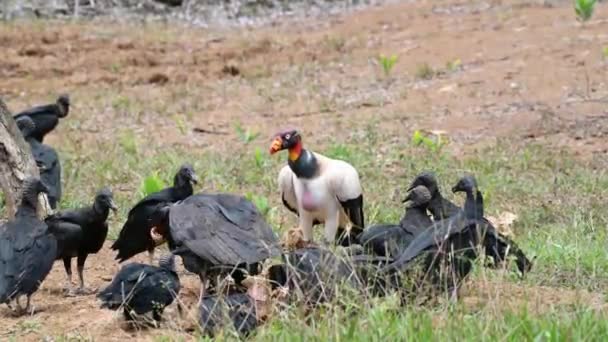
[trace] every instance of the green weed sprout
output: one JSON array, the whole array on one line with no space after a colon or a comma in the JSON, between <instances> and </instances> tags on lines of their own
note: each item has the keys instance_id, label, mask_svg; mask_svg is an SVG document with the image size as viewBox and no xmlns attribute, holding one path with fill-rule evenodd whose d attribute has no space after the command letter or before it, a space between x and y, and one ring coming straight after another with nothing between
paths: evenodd
<instances>
[{"instance_id":1,"label":"green weed sprout","mask_svg":"<svg viewBox=\"0 0 608 342\"><path fill-rule=\"evenodd\" d=\"M608 59L608 46L604 47L602 50L602 54L604 58L604 59Z\"/></svg>"},{"instance_id":2,"label":"green weed sprout","mask_svg":"<svg viewBox=\"0 0 608 342\"><path fill-rule=\"evenodd\" d=\"M141 191L143 192L145 196L147 196L152 193L157 192L161 190L165 187L164 183L159 177L157 173L153 173L155 174L149 176L145 178L143 182Z\"/></svg>"},{"instance_id":3,"label":"green weed sprout","mask_svg":"<svg viewBox=\"0 0 608 342\"><path fill-rule=\"evenodd\" d=\"M584 22L588 21L592 17L597 0L574 0L574 6L575 12L579 21Z\"/></svg>"},{"instance_id":4,"label":"green weed sprout","mask_svg":"<svg viewBox=\"0 0 608 342\"><path fill-rule=\"evenodd\" d=\"M246 130L242 127L240 123L235 124L235 129L239 138L243 143L248 144L254 140L258 137L260 133L258 132L253 132L248 129Z\"/></svg>"},{"instance_id":5,"label":"green weed sprout","mask_svg":"<svg viewBox=\"0 0 608 342\"><path fill-rule=\"evenodd\" d=\"M382 54L379 57L379 61L382 67L385 76L388 77L390 74L392 70L398 59L398 56L394 54L389 57L386 56Z\"/></svg>"},{"instance_id":6,"label":"green weed sprout","mask_svg":"<svg viewBox=\"0 0 608 342\"><path fill-rule=\"evenodd\" d=\"M412 137L412 143L417 146L424 146L429 150L433 152L439 152L447 143L447 139L442 138L443 132L439 132L430 134L426 134L419 130L416 130Z\"/></svg>"}]
</instances>

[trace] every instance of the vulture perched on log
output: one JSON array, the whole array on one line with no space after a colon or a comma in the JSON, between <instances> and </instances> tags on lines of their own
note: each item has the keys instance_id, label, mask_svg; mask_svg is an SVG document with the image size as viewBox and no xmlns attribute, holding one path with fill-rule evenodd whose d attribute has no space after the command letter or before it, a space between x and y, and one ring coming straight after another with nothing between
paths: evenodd
<instances>
[{"instance_id":1,"label":"vulture perched on log","mask_svg":"<svg viewBox=\"0 0 608 342\"><path fill-rule=\"evenodd\" d=\"M427 209L431 196L430 190L423 186L415 186L409 193L404 202L410 202L406 210L405 214L402 218L399 225L389 224L382 224L374 225L365 229L359 237L359 243L367 249L372 251L376 255L391 258L395 258L401 254L417 234L429 227L432 223L427 213Z\"/></svg>"},{"instance_id":2,"label":"vulture perched on log","mask_svg":"<svg viewBox=\"0 0 608 342\"><path fill-rule=\"evenodd\" d=\"M455 215L462 210L461 208L442 196L439 190L437 179L434 173L430 172L423 172L414 179L407 191L411 190L417 186L422 185L429 189L431 193L431 199L428 208L432 215L435 221L443 220Z\"/></svg>"},{"instance_id":3,"label":"vulture perched on log","mask_svg":"<svg viewBox=\"0 0 608 342\"><path fill-rule=\"evenodd\" d=\"M12 310L11 301L16 300L18 313L22 314L29 311L32 294L36 292L51 270L57 251L57 242L53 235L49 232L47 224L37 218L36 212L39 194L48 192L47 188L39 179L28 178L24 184L22 199L13 220L9 221L0 227L0 303L7 304ZM20 297L24 295L27 297L26 307L22 308L19 302Z\"/></svg>"},{"instance_id":4,"label":"vulture perched on log","mask_svg":"<svg viewBox=\"0 0 608 342\"><path fill-rule=\"evenodd\" d=\"M167 240L172 253L181 256L186 270L198 274L202 282L201 290L205 291L208 280L217 281L220 276L230 274L238 286L247 274L254 275L258 273L260 265L265 259L280 255L278 238L253 203L243 197L235 195L219 193L217 194L197 194L175 204L158 209L152 220L154 227L151 233L156 241Z\"/></svg>"},{"instance_id":5,"label":"vulture perched on log","mask_svg":"<svg viewBox=\"0 0 608 342\"><path fill-rule=\"evenodd\" d=\"M127 220L122 229L117 240L112 244L111 249L118 251L115 258L121 262L127 260L135 255L148 250L150 262L153 263L153 255L156 245L152 239L150 233L152 227L150 221L153 213L159 208L185 199L193 194L193 184L197 184L198 180L193 168L190 164L183 164L175 176L173 186L147 196L141 200L129 211Z\"/></svg>"},{"instance_id":6,"label":"vulture perched on log","mask_svg":"<svg viewBox=\"0 0 608 342\"><path fill-rule=\"evenodd\" d=\"M33 156L40 171L40 175L41 181L48 187L48 196L49 204L52 209L56 209L58 203L61 199L62 192L61 181L61 165L56 151L51 147L40 142L34 135L36 131L35 123L28 115L17 118L16 122L25 140L30 145Z\"/></svg>"},{"instance_id":7,"label":"vulture perched on log","mask_svg":"<svg viewBox=\"0 0 608 342\"><path fill-rule=\"evenodd\" d=\"M350 240L355 240L365 226L364 221L362 188L357 170L347 162L330 158L303 148L301 135L296 129L277 134L270 148L271 155L284 149L288 150L288 164L281 169L278 178L278 182L283 203L285 207L299 216L299 227L302 231L304 240L313 241L313 225L323 223L325 227L324 234L326 242L333 244L337 237L340 244L346 245L350 244ZM352 225L350 232L346 233L348 224ZM340 237L339 231L344 232Z\"/></svg>"},{"instance_id":8,"label":"vulture perched on log","mask_svg":"<svg viewBox=\"0 0 608 342\"><path fill-rule=\"evenodd\" d=\"M56 238L58 243L57 260L63 260L68 280L66 290L68 295L83 294L87 294L91 292L85 288L83 275L84 265L88 255L97 253L103 245L107 236L108 230L107 218L111 209L116 213L117 208L114 202L112 193L110 189L104 188L97 193L92 206L71 210L61 211L50 216L45 220L48 225L50 230ZM72 274L71 261L73 257L77 257L77 268L80 284L79 288L75 291L72 288Z\"/></svg>"},{"instance_id":9,"label":"vulture perched on log","mask_svg":"<svg viewBox=\"0 0 608 342\"><path fill-rule=\"evenodd\" d=\"M34 121L35 127L32 137L42 144L44 137L56 127L60 118L64 118L68 115L70 104L70 100L68 95L62 95L57 98L56 103L34 107L19 113L14 116L15 120L19 120L20 118L29 117Z\"/></svg>"},{"instance_id":10,"label":"vulture perched on log","mask_svg":"<svg viewBox=\"0 0 608 342\"><path fill-rule=\"evenodd\" d=\"M152 312L153 321L160 322L164 309L176 299L181 287L179 279L175 269L174 255L170 254L160 258L158 267L139 263L131 263L122 267L110 284L96 296L102 301L101 307L116 310L122 307L124 316L127 321L134 321L134 314L141 315Z\"/></svg>"}]
</instances>

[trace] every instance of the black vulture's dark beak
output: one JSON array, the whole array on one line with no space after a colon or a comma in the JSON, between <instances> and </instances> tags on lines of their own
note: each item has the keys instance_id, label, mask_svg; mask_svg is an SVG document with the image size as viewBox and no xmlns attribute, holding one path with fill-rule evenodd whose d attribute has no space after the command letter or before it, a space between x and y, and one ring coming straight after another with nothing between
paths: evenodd
<instances>
[{"instance_id":1,"label":"black vulture's dark beak","mask_svg":"<svg viewBox=\"0 0 608 342\"><path fill-rule=\"evenodd\" d=\"M455 193L462 190L460 188L457 184L456 186L452 187L452 192Z\"/></svg>"},{"instance_id":2,"label":"black vulture's dark beak","mask_svg":"<svg viewBox=\"0 0 608 342\"><path fill-rule=\"evenodd\" d=\"M402 203L404 203L411 200L412 194L411 190L414 188L410 188L409 190L408 188L408 192L409 192L407 196L402 200Z\"/></svg>"},{"instance_id":3,"label":"black vulture's dark beak","mask_svg":"<svg viewBox=\"0 0 608 342\"><path fill-rule=\"evenodd\" d=\"M199 179L198 178L193 172L191 175L190 173L190 179L193 184L198 184Z\"/></svg>"}]
</instances>

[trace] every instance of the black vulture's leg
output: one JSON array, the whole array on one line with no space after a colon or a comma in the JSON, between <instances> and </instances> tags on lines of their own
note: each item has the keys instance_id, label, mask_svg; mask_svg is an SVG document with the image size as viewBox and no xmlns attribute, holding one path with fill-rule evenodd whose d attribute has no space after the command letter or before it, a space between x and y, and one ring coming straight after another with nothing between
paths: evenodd
<instances>
[{"instance_id":1,"label":"black vulture's leg","mask_svg":"<svg viewBox=\"0 0 608 342\"><path fill-rule=\"evenodd\" d=\"M199 305L206 293L207 288L209 284L208 280L201 274L199 274L199 277L201 281L201 284L199 296Z\"/></svg>"},{"instance_id":2,"label":"black vulture's leg","mask_svg":"<svg viewBox=\"0 0 608 342\"><path fill-rule=\"evenodd\" d=\"M86 254L82 254L78 256L77 261L77 268L79 279L80 284L76 294L79 294L84 295L93 293L93 291L85 287L83 273L84 269L84 265L88 255Z\"/></svg>"},{"instance_id":3,"label":"black vulture's leg","mask_svg":"<svg viewBox=\"0 0 608 342\"><path fill-rule=\"evenodd\" d=\"M66 272L67 278L67 282L66 286L64 290L66 293L70 294L73 292L72 285L72 276L71 261L71 257L64 257L63 259L64 267Z\"/></svg>"},{"instance_id":4,"label":"black vulture's leg","mask_svg":"<svg viewBox=\"0 0 608 342\"><path fill-rule=\"evenodd\" d=\"M26 306L24 310L27 313L33 314L33 308L31 308L31 294L26 296Z\"/></svg>"},{"instance_id":5,"label":"black vulture's leg","mask_svg":"<svg viewBox=\"0 0 608 342\"><path fill-rule=\"evenodd\" d=\"M161 322L162 318L163 309L156 309L154 310L153 311L152 316L155 322L157 327L160 322Z\"/></svg>"},{"instance_id":6,"label":"black vulture's leg","mask_svg":"<svg viewBox=\"0 0 608 342\"><path fill-rule=\"evenodd\" d=\"M126 306L124 306L123 311L123 315L124 317L127 322L131 322L135 320L134 319L130 312L129 308Z\"/></svg>"},{"instance_id":7,"label":"black vulture's leg","mask_svg":"<svg viewBox=\"0 0 608 342\"><path fill-rule=\"evenodd\" d=\"M149 264L152 265L154 264L154 255L155 247L150 248L152 249L148 249Z\"/></svg>"}]
</instances>

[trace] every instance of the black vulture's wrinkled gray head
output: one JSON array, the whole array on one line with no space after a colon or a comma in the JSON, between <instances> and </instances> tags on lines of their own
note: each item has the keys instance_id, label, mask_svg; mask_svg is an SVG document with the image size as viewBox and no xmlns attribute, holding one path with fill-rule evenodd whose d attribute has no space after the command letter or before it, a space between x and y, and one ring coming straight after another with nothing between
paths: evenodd
<instances>
[{"instance_id":1,"label":"black vulture's wrinkled gray head","mask_svg":"<svg viewBox=\"0 0 608 342\"><path fill-rule=\"evenodd\" d=\"M425 171L416 176L416 177L412 182L407 190L408 192L412 190L416 187L421 185L425 187L430 191L431 195L433 195L438 192L438 184L437 179L435 173L429 171Z\"/></svg>"},{"instance_id":2,"label":"black vulture's wrinkled gray head","mask_svg":"<svg viewBox=\"0 0 608 342\"><path fill-rule=\"evenodd\" d=\"M197 177L193 167L191 164L186 163L181 166L174 179L174 185L177 186L193 183L191 184L198 184L198 177Z\"/></svg>"},{"instance_id":3,"label":"black vulture's wrinkled gray head","mask_svg":"<svg viewBox=\"0 0 608 342\"><path fill-rule=\"evenodd\" d=\"M270 154L273 154L282 150L291 149L298 146L302 141L300 133L295 129L288 129L288 130L275 134L273 141L270 147Z\"/></svg>"},{"instance_id":4,"label":"black vulture's wrinkled gray head","mask_svg":"<svg viewBox=\"0 0 608 342\"><path fill-rule=\"evenodd\" d=\"M26 138L30 137L34 132L36 127L34 121L28 116L23 116L16 119L16 121L17 125L23 136Z\"/></svg>"},{"instance_id":5,"label":"black vulture's wrinkled gray head","mask_svg":"<svg viewBox=\"0 0 608 342\"><path fill-rule=\"evenodd\" d=\"M36 208L38 201L38 195L41 193L47 193L48 195L49 190L47 186L38 178L34 177L30 177L25 180L23 185L22 196L22 204L26 204L32 206L30 207Z\"/></svg>"},{"instance_id":6,"label":"black vulture's wrinkled gray head","mask_svg":"<svg viewBox=\"0 0 608 342\"><path fill-rule=\"evenodd\" d=\"M118 208L117 207L113 199L113 194L110 188L106 187L98 191L95 198L95 205L96 207L104 210L106 209L110 209L116 212Z\"/></svg>"},{"instance_id":7,"label":"black vulture's wrinkled gray head","mask_svg":"<svg viewBox=\"0 0 608 342\"><path fill-rule=\"evenodd\" d=\"M477 190L477 183L475 177L471 175L467 175L463 177L458 181L458 182L452 189L453 193L462 192L471 193Z\"/></svg>"},{"instance_id":8,"label":"black vulture's wrinkled gray head","mask_svg":"<svg viewBox=\"0 0 608 342\"><path fill-rule=\"evenodd\" d=\"M159 260L159 267L174 272L176 271L175 258L175 257L171 252L170 254L166 254L161 256Z\"/></svg>"},{"instance_id":9,"label":"black vulture's wrinkled gray head","mask_svg":"<svg viewBox=\"0 0 608 342\"><path fill-rule=\"evenodd\" d=\"M69 95L65 94L59 96L56 102L56 103L59 108L59 117L62 118L66 117L69 113L70 101Z\"/></svg>"},{"instance_id":10,"label":"black vulture's wrinkled gray head","mask_svg":"<svg viewBox=\"0 0 608 342\"><path fill-rule=\"evenodd\" d=\"M409 202L411 203L407 206L411 208L427 205L430 202L432 197L431 193L428 188L422 185L418 185L409 192L407 196L402 202Z\"/></svg>"}]
</instances>

